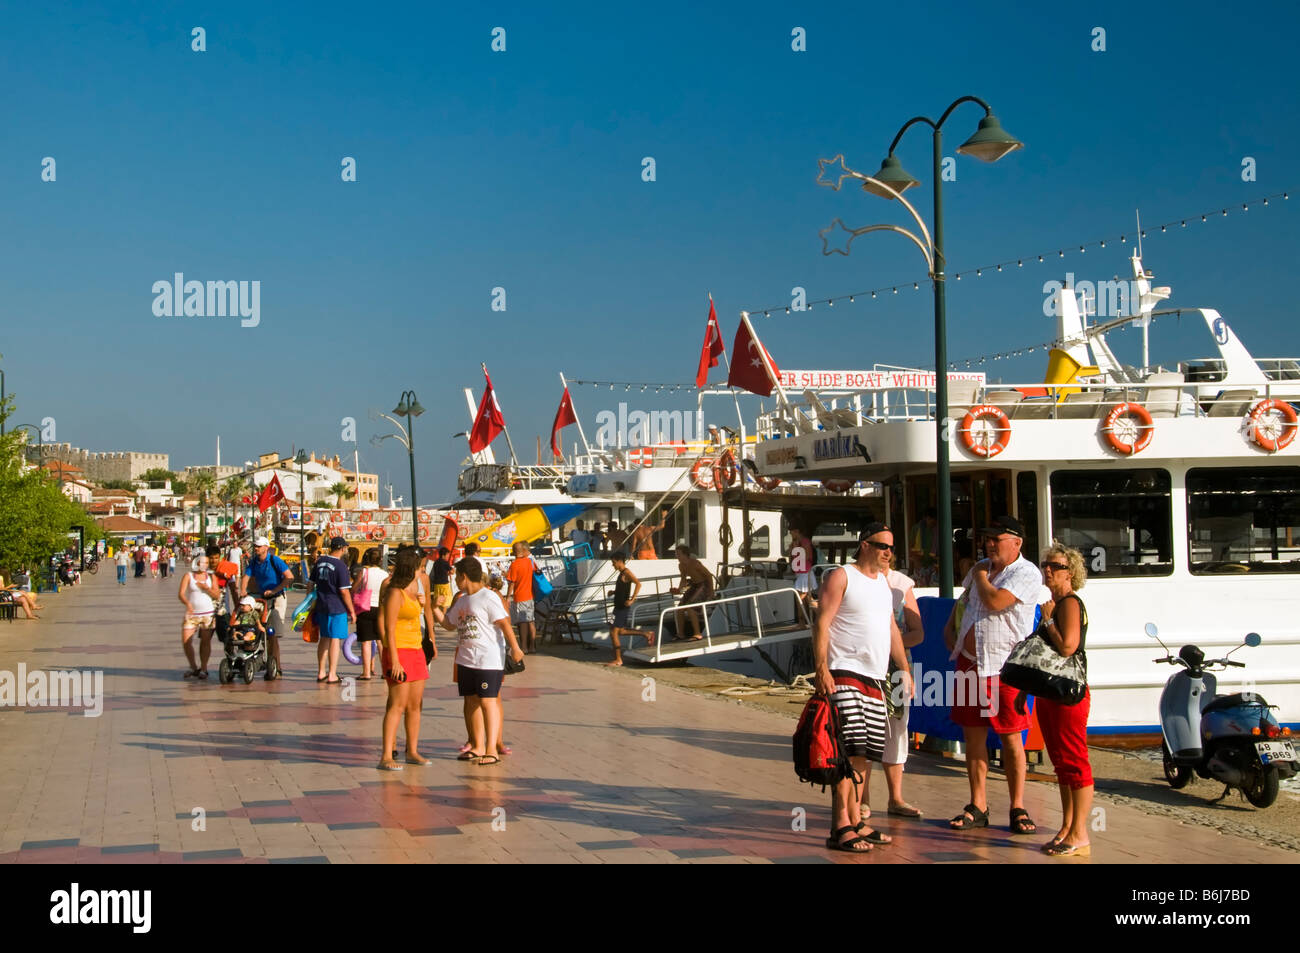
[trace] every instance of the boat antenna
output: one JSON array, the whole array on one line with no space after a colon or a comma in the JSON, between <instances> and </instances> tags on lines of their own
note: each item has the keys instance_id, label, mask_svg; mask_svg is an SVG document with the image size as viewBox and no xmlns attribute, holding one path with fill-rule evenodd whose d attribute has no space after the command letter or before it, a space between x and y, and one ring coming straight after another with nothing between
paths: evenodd
<instances>
[{"instance_id":1,"label":"boat antenna","mask_svg":"<svg viewBox=\"0 0 1300 953\"><path fill-rule=\"evenodd\" d=\"M1142 232L1140 222L1140 210L1135 210L1137 224L1138 248L1138 256L1140 260L1143 254L1142 249Z\"/></svg>"}]
</instances>

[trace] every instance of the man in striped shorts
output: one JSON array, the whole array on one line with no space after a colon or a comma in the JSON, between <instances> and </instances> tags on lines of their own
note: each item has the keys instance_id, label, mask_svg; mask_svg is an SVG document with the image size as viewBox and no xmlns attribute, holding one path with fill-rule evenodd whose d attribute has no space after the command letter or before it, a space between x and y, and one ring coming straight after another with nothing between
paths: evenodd
<instances>
[{"instance_id":1,"label":"man in striped shorts","mask_svg":"<svg viewBox=\"0 0 1300 953\"><path fill-rule=\"evenodd\" d=\"M843 743L858 778L844 778L833 786L832 821L828 848L853 852L866 852L893 839L867 826L861 818L858 784L869 760L881 762L885 748L887 711L884 692L889 691L888 667L891 656L903 675L904 698L913 698L914 690L901 635L893 616L893 599L885 574L878 570L871 538L888 530L881 523L872 523L861 532L855 562L827 572L822 579L819 611L813 638L817 693L829 696L839 715Z\"/></svg>"}]
</instances>

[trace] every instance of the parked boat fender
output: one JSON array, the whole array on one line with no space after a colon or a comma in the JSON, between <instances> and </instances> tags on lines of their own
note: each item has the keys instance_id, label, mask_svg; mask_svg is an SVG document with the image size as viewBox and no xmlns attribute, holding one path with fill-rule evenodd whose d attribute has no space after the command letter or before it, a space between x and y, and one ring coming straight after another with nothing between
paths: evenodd
<instances>
[{"instance_id":1,"label":"parked boat fender","mask_svg":"<svg viewBox=\"0 0 1300 953\"><path fill-rule=\"evenodd\" d=\"M1132 455L1142 451L1150 444L1154 431L1152 415L1140 404L1133 402L1121 402L1111 409L1106 418L1101 429L1109 446L1121 454ZM1132 417L1136 422L1137 435L1132 443L1125 441L1122 436L1115 432L1115 424L1123 417Z\"/></svg>"},{"instance_id":2,"label":"parked boat fender","mask_svg":"<svg viewBox=\"0 0 1300 953\"><path fill-rule=\"evenodd\" d=\"M701 457L691 468L690 475L692 482L697 488L706 489L712 489L714 485L714 476L713 472L714 464L713 458Z\"/></svg>"},{"instance_id":3,"label":"parked boat fender","mask_svg":"<svg viewBox=\"0 0 1300 953\"><path fill-rule=\"evenodd\" d=\"M1011 432L1011 424L1005 412L995 405L978 405L967 412L959 428L962 444L967 451L977 456L991 458L1000 454L1008 445ZM977 442L971 428L974 423L981 419L988 419L995 423L994 429L997 433L997 438L992 444L986 445L982 442Z\"/></svg>"},{"instance_id":4,"label":"parked boat fender","mask_svg":"<svg viewBox=\"0 0 1300 953\"><path fill-rule=\"evenodd\" d=\"M725 451L713 468L713 481L716 488L721 491L736 484L738 476L738 472L734 457L730 451Z\"/></svg>"},{"instance_id":5,"label":"parked boat fender","mask_svg":"<svg viewBox=\"0 0 1300 953\"><path fill-rule=\"evenodd\" d=\"M1254 442L1263 449L1272 452L1278 451L1290 445L1295 438L1297 427L1297 412L1288 402L1277 399L1265 399L1258 402L1251 411L1249 418Z\"/></svg>"}]
</instances>

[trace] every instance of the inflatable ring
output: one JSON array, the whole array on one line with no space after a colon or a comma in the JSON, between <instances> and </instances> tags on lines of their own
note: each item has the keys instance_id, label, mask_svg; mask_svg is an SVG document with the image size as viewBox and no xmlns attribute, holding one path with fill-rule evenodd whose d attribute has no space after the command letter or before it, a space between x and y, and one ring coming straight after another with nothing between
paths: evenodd
<instances>
[{"instance_id":1,"label":"inflatable ring","mask_svg":"<svg viewBox=\"0 0 1300 953\"><path fill-rule=\"evenodd\" d=\"M357 635L354 633L348 635L343 644L342 649L342 653L346 660L352 664L361 664L362 660L357 650Z\"/></svg>"},{"instance_id":2,"label":"inflatable ring","mask_svg":"<svg viewBox=\"0 0 1300 953\"><path fill-rule=\"evenodd\" d=\"M418 514L418 518L420 523L428 523L432 520L430 514L426 511L420 511Z\"/></svg>"},{"instance_id":3,"label":"inflatable ring","mask_svg":"<svg viewBox=\"0 0 1300 953\"><path fill-rule=\"evenodd\" d=\"M736 484L738 475L736 463L732 453L728 450L723 453L713 467L713 479L714 487L720 492Z\"/></svg>"},{"instance_id":4,"label":"inflatable ring","mask_svg":"<svg viewBox=\"0 0 1300 953\"><path fill-rule=\"evenodd\" d=\"M1005 449L1009 442L1011 427L1009 419L1002 409L994 405L985 404L971 408L964 417L958 431L963 445L967 451L979 457L990 458L997 456ZM971 428L978 420L988 420L994 423L993 427L981 428L978 438Z\"/></svg>"},{"instance_id":5,"label":"inflatable ring","mask_svg":"<svg viewBox=\"0 0 1300 953\"><path fill-rule=\"evenodd\" d=\"M1256 444L1266 451L1275 452L1288 446L1295 440L1297 425L1297 413L1290 403L1277 399L1265 399L1258 402L1251 411L1249 417L1253 438Z\"/></svg>"},{"instance_id":6,"label":"inflatable ring","mask_svg":"<svg viewBox=\"0 0 1300 953\"><path fill-rule=\"evenodd\" d=\"M781 479L772 477L766 477L759 475L755 475L754 478L757 484L764 490L770 492L775 490L781 483Z\"/></svg>"},{"instance_id":7,"label":"inflatable ring","mask_svg":"<svg viewBox=\"0 0 1300 953\"><path fill-rule=\"evenodd\" d=\"M698 489L714 489L713 459L706 457L701 457L691 468L690 475L692 482Z\"/></svg>"},{"instance_id":8,"label":"inflatable ring","mask_svg":"<svg viewBox=\"0 0 1300 953\"><path fill-rule=\"evenodd\" d=\"M1154 431L1154 426L1151 414L1140 404L1133 402L1121 402L1111 409L1107 415L1101 429L1109 446L1118 453L1132 455L1142 451L1150 444ZM1124 440L1129 428L1125 427L1123 433L1116 433L1115 426L1123 418L1133 418L1136 422L1133 426L1134 434L1131 442Z\"/></svg>"},{"instance_id":9,"label":"inflatable ring","mask_svg":"<svg viewBox=\"0 0 1300 953\"><path fill-rule=\"evenodd\" d=\"M380 541L386 539L386 530L381 526L376 526L370 534L371 540Z\"/></svg>"},{"instance_id":10,"label":"inflatable ring","mask_svg":"<svg viewBox=\"0 0 1300 953\"><path fill-rule=\"evenodd\" d=\"M401 514L395 511L390 513L388 517L388 521L393 524L399 523L401 520Z\"/></svg>"},{"instance_id":11,"label":"inflatable ring","mask_svg":"<svg viewBox=\"0 0 1300 953\"><path fill-rule=\"evenodd\" d=\"M844 480L823 479L820 484L826 489L831 492L841 494L848 492L854 485L854 481Z\"/></svg>"},{"instance_id":12,"label":"inflatable ring","mask_svg":"<svg viewBox=\"0 0 1300 953\"><path fill-rule=\"evenodd\" d=\"M422 525L419 529L418 536L420 540L425 540L428 538L429 532L428 528Z\"/></svg>"}]
</instances>

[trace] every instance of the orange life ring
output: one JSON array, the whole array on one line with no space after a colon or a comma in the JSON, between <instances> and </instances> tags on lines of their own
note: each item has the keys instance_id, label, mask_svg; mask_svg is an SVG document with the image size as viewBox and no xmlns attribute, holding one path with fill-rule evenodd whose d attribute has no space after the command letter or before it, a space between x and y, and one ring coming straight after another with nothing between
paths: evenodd
<instances>
[{"instance_id":1,"label":"orange life ring","mask_svg":"<svg viewBox=\"0 0 1300 953\"><path fill-rule=\"evenodd\" d=\"M854 481L825 479L820 482L824 488L831 492L838 493L847 493L854 485Z\"/></svg>"},{"instance_id":2,"label":"orange life ring","mask_svg":"<svg viewBox=\"0 0 1300 953\"><path fill-rule=\"evenodd\" d=\"M379 541L386 538L386 530L381 526L376 526L371 532L370 537L372 540Z\"/></svg>"},{"instance_id":3,"label":"orange life ring","mask_svg":"<svg viewBox=\"0 0 1300 953\"><path fill-rule=\"evenodd\" d=\"M714 489L714 478L713 471L714 461L707 457L702 457L691 467L690 476L693 484L697 487L703 489Z\"/></svg>"},{"instance_id":4,"label":"orange life ring","mask_svg":"<svg viewBox=\"0 0 1300 953\"><path fill-rule=\"evenodd\" d=\"M390 523L395 524L401 522L401 514L395 511L389 514L388 519Z\"/></svg>"},{"instance_id":5,"label":"orange life ring","mask_svg":"<svg viewBox=\"0 0 1300 953\"><path fill-rule=\"evenodd\" d=\"M714 486L720 491L735 485L737 481L738 471L733 454L728 450L723 453L713 467L713 478Z\"/></svg>"},{"instance_id":6,"label":"orange life ring","mask_svg":"<svg viewBox=\"0 0 1300 953\"><path fill-rule=\"evenodd\" d=\"M1111 409L1107 415L1101 429L1109 446L1118 453L1132 455L1142 451L1149 445L1153 436L1154 426L1151 414L1140 404L1133 402L1121 402ZM1136 433L1132 442L1125 441L1114 429L1117 422L1126 417L1132 417L1137 421L1134 427Z\"/></svg>"},{"instance_id":7,"label":"orange life ring","mask_svg":"<svg viewBox=\"0 0 1300 953\"><path fill-rule=\"evenodd\" d=\"M427 527L421 526L418 535L420 540L424 540L428 538L429 531Z\"/></svg>"},{"instance_id":8,"label":"orange life ring","mask_svg":"<svg viewBox=\"0 0 1300 953\"><path fill-rule=\"evenodd\" d=\"M1250 413L1250 421L1254 442L1266 451L1275 452L1289 446L1295 438L1297 426L1297 413L1290 403L1277 399L1265 399L1258 402ZM1270 432L1275 431L1279 424L1281 429L1274 436ZM1271 411L1278 411L1276 415Z\"/></svg>"},{"instance_id":9,"label":"orange life ring","mask_svg":"<svg viewBox=\"0 0 1300 953\"><path fill-rule=\"evenodd\" d=\"M766 477L759 475L755 475L754 479L762 489L769 492L774 490L782 483L781 479L773 477Z\"/></svg>"},{"instance_id":10,"label":"orange life ring","mask_svg":"<svg viewBox=\"0 0 1300 953\"><path fill-rule=\"evenodd\" d=\"M420 523L428 523L432 520L430 514L426 511L420 511L418 514L418 518Z\"/></svg>"},{"instance_id":11,"label":"orange life ring","mask_svg":"<svg viewBox=\"0 0 1300 953\"><path fill-rule=\"evenodd\" d=\"M959 429L963 446L969 452L979 457L991 458L1000 454L1008 446L1011 430L1010 420L1002 409L994 405L980 405L970 409L964 417ZM992 428L986 428L981 431L981 439L977 440L971 428L975 421L989 419L997 425ZM985 438L992 433L996 433L996 439L990 442Z\"/></svg>"}]
</instances>

